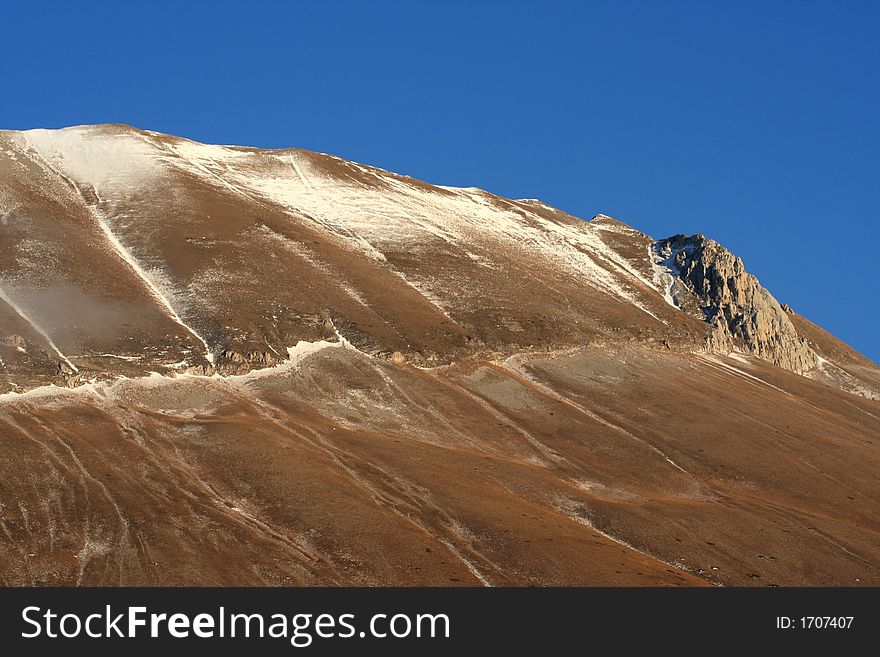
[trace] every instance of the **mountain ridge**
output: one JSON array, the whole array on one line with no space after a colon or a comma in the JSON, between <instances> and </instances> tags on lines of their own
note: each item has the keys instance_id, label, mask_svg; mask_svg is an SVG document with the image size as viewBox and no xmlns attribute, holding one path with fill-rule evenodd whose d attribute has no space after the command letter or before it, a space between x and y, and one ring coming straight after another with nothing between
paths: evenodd
<instances>
[{"instance_id":1,"label":"mountain ridge","mask_svg":"<svg viewBox=\"0 0 880 657\"><path fill-rule=\"evenodd\" d=\"M874 364L773 298L728 250L700 236L658 240L602 214L587 222L533 199L508 200L474 188L441 187L315 152L214 146L120 126L0 135L0 585L609 585L642 586L780 585L875 585L880 584L880 513L876 498L880 374Z\"/></svg>"},{"instance_id":2,"label":"mountain ridge","mask_svg":"<svg viewBox=\"0 0 880 657\"><path fill-rule=\"evenodd\" d=\"M698 329L685 318L665 316L654 295L659 292L671 307L681 310L672 295L687 296L685 314L697 317L696 306L722 312L730 304L729 285L695 294L692 261L689 279L677 275L657 253L675 241L716 245L702 236L655 239L616 219L599 213L587 222L536 199L507 200L480 189L436 186L380 169L349 162L330 155L294 148L265 150L252 147L207 145L122 124L67 127L61 130L0 131L7 155L29 161L26 176L39 169L61 204L72 202L128 267L132 285L159 303L157 309L203 346L203 359L193 356L193 344L164 359L163 368L183 362L189 371L236 373L281 362L285 349L301 339L333 339L336 328L327 333L334 320L349 327L353 338L377 354L396 355L421 365L479 354L506 353L535 346L552 348L578 345L577 332L555 344L535 330L522 330L523 322L545 315L558 326L564 312L541 307L522 318L500 313L491 328L482 320L468 324L486 335L472 335L443 308L463 311L442 278L468 278L466 268L476 263L476 278L486 273L480 268L504 268L512 272L522 266L524 254L497 257L498 250L522 249L523 242L537 245L526 258L544 258L548 267L561 268L555 257L597 291L626 302L671 330L640 326L638 334L667 345L680 339L702 348L690 335ZM181 202L168 204L177 217L191 213L193 185L206 186L252 216L267 210L277 216L271 226L254 219L230 227L251 239L274 242L272 257L299 258L350 277L351 252L340 266L308 248L309 239L292 239L287 221L292 214L306 221L316 243L329 237L348 250L381 264L430 307L429 324L447 333L445 342L413 349L407 339L387 341L388 333L398 331L394 323L379 335L337 308L312 306L313 326L276 341L264 339L269 326L251 326L232 336L220 326L216 307L206 316L196 306L186 275L169 271L169 257L198 259L211 256L211 239L196 233L184 239L197 247L171 254L168 242L181 225L145 229L168 232L157 246L137 230L129 237L113 206L138 201L137 190L152 180L173 190ZM799 337L777 302L731 253L726 274L728 283L747 282L752 298L767 297L759 324L749 324L741 308L735 320L715 324L705 338L705 349L720 353L738 348L790 370L841 385L819 369L820 362ZM445 250L446 261L425 277L405 248L412 244ZM141 353L135 352L96 364L97 375L130 372ZM82 379L77 365L51 344L59 357L55 366L62 380L73 384ZM444 212L470 213L501 224L501 230L437 217ZM514 304L519 291L505 283L492 299ZM222 264L218 276L239 276L247 270L244 263ZM582 335L582 339L621 332L621 327L601 326ZM488 238L490 253L470 253L467 242ZM363 210L379 217L371 224L350 219ZM391 240L397 262L388 262L381 244ZM721 246L701 249L704 254L730 254ZM848 387L874 396L871 383ZM20 347L24 337L14 332L6 338ZM216 232L216 225L203 221L201 232ZM363 299L349 287L347 294L363 307ZM745 335L747 325L761 333L760 339ZM396 229L402 234L398 244L386 237ZM178 309L194 316L189 324L178 314ZM729 295L719 302L708 298L717 292ZM47 364L34 361L34 369L45 370ZM517 333L528 333L529 339L516 341ZM591 303L584 307L586 316L596 307ZM631 326L646 324L642 319L629 321ZM315 186L329 188L324 198ZM281 185L299 185L293 193ZM442 289L442 300L430 288ZM717 271L712 264L699 271Z\"/></svg>"}]
</instances>

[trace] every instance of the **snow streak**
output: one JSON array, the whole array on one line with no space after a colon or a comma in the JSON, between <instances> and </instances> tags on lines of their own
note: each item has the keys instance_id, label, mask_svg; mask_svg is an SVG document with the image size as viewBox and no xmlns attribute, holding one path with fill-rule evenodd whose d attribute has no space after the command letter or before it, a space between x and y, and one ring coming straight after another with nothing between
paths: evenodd
<instances>
[{"instance_id":1,"label":"snow streak","mask_svg":"<svg viewBox=\"0 0 880 657\"><path fill-rule=\"evenodd\" d=\"M162 292L158 285L152 280L150 276L140 265L136 259L113 232L106 220L102 218L96 210L92 208L92 214L108 241L120 257L124 260L143 282L156 300L160 303L172 320L188 331L204 345L207 360L213 367L215 359L207 340L194 329L183 321L169 300ZM75 188L76 184L71 181Z\"/></svg>"},{"instance_id":2,"label":"snow streak","mask_svg":"<svg viewBox=\"0 0 880 657\"><path fill-rule=\"evenodd\" d=\"M19 305L14 302L2 288L0 288L0 299L8 305L37 332L41 336L46 340L48 344L58 355L73 371L78 373L79 371L57 346L47 332L24 311Z\"/></svg>"}]
</instances>

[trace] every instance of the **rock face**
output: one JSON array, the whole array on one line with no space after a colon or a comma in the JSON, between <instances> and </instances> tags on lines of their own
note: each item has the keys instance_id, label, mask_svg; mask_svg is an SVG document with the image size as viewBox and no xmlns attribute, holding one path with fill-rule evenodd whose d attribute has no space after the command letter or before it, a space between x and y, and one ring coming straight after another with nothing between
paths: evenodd
<instances>
[{"instance_id":1,"label":"rock face","mask_svg":"<svg viewBox=\"0 0 880 657\"><path fill-rule=\"evenodd\" d=\"M698 234L691 236L678 235L656 242L654 248L662 263L672 275L678 278L695 298L710 328L707 345L711 351L727 353L736 347L784 369L800 374L810 371L819 361L815 353L798 333L786 312L769 291L764 288L755 277L747 272L741 259L713 240ZM674 291L673 296L683 305L682 294Z\"/></svg>"}]
</instances>

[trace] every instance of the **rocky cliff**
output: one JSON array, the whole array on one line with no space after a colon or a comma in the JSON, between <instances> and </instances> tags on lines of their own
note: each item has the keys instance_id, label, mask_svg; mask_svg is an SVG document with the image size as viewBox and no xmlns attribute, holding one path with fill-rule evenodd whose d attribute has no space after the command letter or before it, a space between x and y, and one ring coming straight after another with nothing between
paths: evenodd
<instances>
[{"instance_id":1,"label":"rocky cliff","mask_svg":"<svg viewBox=\"0 0 880 657\"><path fill-rule=\"evenodd\" d=\"M710 329L707 339L709 349L716 352L727 353L734 349L743 350L784 369L803 374L813 369L819 362L817 355L798 332L784 309L768 290L763 287L755 276L747 272L741 259L713 240L700 234L690 236L678 235L656 242L654 248L660 263L676 281L677 288L671 293L682 307L695 301Z\"/></svg>"}]
</instances>

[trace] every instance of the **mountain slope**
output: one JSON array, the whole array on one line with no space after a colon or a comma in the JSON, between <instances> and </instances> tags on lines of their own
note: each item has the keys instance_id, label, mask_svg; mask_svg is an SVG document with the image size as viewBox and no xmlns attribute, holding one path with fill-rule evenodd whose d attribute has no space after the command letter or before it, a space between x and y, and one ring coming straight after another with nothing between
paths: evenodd
<instances>
[{"instance_id":1,"label":"mountain slope","mask_svg":"<svg viewBox=\"0 0 880 657\"><path fill-rule=\"evenodd\" d=\"M126 126L87 126L55 131L0 132L0 394L0 460L0 581L5 583L408 584L877 584L877 459L880 377L877 366L775 300L730 252L702 236L655 239L602 214L587 223L533 199L507 200L477 189L443 188L320 153L207 145Z\"/></svg>"}]
</instances>

